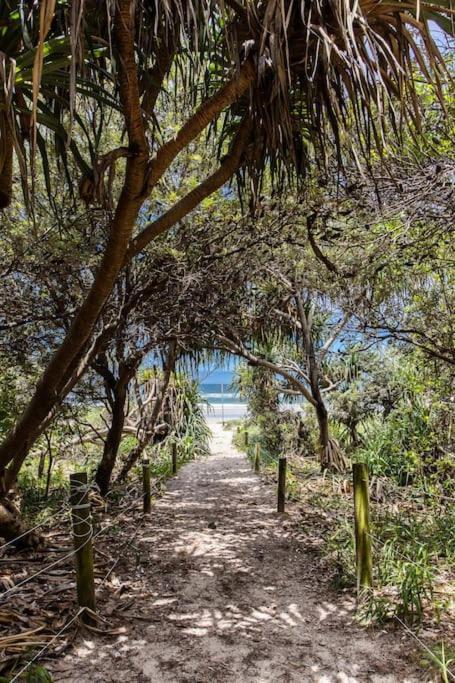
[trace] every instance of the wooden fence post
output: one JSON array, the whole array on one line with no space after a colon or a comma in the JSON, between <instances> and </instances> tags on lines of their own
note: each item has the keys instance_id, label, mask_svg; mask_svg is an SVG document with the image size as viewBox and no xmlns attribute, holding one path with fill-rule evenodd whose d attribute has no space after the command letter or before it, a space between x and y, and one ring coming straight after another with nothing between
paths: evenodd
<instances>
[{"instance_id":1,"label":"wooden fence post","mask_svg":"<svg viewBox=\"0 0 455 683\"><path fill-rule=\"evenodd\" d=\"M86 608L91 611L82 611L81 620L88 625L92 625L96 623L94 616L96 609L96 604L94 578L94 563L92 539L93 532L90 505L88 497L88 481L86 472L70 474L70 500L72 516L73 539L75 548L77 593L79 607Z\"/></svg>"},{"instance_id":2,"label":"wooden fence post","mask_svg":"<svg viewBox=\"0 0 455 683\"><path fill-rule=\"evenodd\" d=\"M366 464L360 463L353 463L354 510L356 555L356 566L357 588L358 593L362 588L370 588L372 585L372 563L370 530L368 469Z\"/></svg>"},{"instance_id":3,"label":"wooden fence post","mask_svg":"<svg viewBox=\"0 0 455 683\"><path fill-rule=\"evenodd\" d=\"M254 472L259 473L260 471L260 444L256 442L255 447L254 468Z\"/></svg>"},{"instance_id":4,"label":"wooden fence post","mask_svg":"<svg viewBox=\"0 0 455 683\"><path fill-rule=\"evenodd\" d=\"M281 513L285 512L285 503L286 481L286 469L287 461L285 457L280 457L278 461L278 480L277 503L277 511Z\"/></svg>"},{"instance_id":5,"label":"wooden fence post","mask_svg":"<svg viewBox=\"0 0 455 683\"><path fill-rule=\"evenodd\" d=\"M145 457L142 462L143 486L143 510L144 514L150 513L151 509L151 493L150 470L150 465L149 458Z\"/></svg>"},{"instance_id":6,"label":"wooden fence post","mask_svg":"<svg viewBox=\"0 0 455 683\"><path fill-rule=\"evenodd\" d=\"M178 465L177 458L177 444L174 442L172 442L171 450L172 464L172 474L175 475L177 474Z\"/></svg>"},{"instance_id":7,"label":"wooden fence post","mask_svg":"<svg viewBox=\"0 0 455 683\"><path fill-rule=\"evenodd\" d=\"M244 435L244 442L245 448L248 448L249 442L249 437L248 432L249 431L245 430Z\"/></svg>"}]
</instances>

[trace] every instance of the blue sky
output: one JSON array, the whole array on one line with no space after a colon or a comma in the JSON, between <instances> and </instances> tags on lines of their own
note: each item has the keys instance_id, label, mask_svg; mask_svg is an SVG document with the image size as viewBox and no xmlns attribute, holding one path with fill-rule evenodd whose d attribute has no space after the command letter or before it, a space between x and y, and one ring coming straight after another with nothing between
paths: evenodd
<instances>
[{"instance_id":1,"label":"blue sky","mask_svg":"<svg viewBox=\"0 0 455 683\"><path fill-rule=\"evenodd\" d=\"M214 363L203 364L198 367L198 378L200 382L209 383L220 383L229 384L231 381L233 372L235 365L239 363L238 359L230 358L221 366Z\"/></svg>"}]
</instances>

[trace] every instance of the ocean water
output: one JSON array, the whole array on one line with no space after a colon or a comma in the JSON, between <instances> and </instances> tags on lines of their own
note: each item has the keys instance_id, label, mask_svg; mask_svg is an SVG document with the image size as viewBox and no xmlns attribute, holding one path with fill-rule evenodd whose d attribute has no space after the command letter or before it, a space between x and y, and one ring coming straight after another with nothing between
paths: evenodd
<instances>
[{"instance_id":1,"label":"ocean water","mask_svg":"<svg viewBox=\"0 0 455 683\"><path fill-rule=\"evenodd\" d=\"M238 419L246 416L248 409L247 405L232 388L231 386L234 373L232 368L222 368L212 369L201 366L199 374L199 388L203 402L202 406L206 416L209 421L227 421L233 419ZM288 410L292 410L297 412L301 412L301 401L290 403L287 401L283 401L282 408Z\"/></svg>"},{"instance_id":2,"label":"ocean water","mask_svg":"<svg viewBox=\"0 0 455 683\"><path fill-rule=\"evenodd\" d=\"M238 395L232 391L229 384L219 383L212 383L202 382L200 385L200 392L203 399L212 405L231 404L240 404L241 401Z\"/></svg>"},{"instance_id":3,"label":"ocean water","mask_svg":"<svg viewBox=\"0 0 455 683\"><path fill-rule=\"evenodd\" d=\"M204 402L203 407L204 412L208 420L223 421L227 421L244 417L247 415L248 406L232 389L229 383L205 382L201 382L199 386L201 395ZM299 412L301 411L300 402L283 403L282 408L288 410Z\"/></svg>"},{"instance_id":4,"label":"ocean water","mask_svg":"<svg viewBox=\"0 0 455 683\"><path fill-rule=\"evenodd\" d=\"M200 392L204 401L203 408L205 414L208 421L227 421L244 417L247 412L247 405L241 402L240 398L230 387L230 383L212 382L200 382Z\"/></svg>"}]
</instances>

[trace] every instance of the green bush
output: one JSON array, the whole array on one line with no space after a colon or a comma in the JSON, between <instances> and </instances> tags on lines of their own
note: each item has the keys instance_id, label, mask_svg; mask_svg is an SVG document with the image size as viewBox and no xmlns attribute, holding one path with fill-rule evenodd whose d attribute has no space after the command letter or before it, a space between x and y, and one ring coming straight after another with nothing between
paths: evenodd
<instances>
[{"instance_id":1,"label":"green bush","mask_svg":"<svg viewBox=\"0 0 455 683\"><path fill-rule=\"evenodd\" d=\"M361 602L358 614L361 621L368 622L373 620L381 622L396 616L408 623L416 625L421 622L426 604L432 603L437 567L441 568L445 564L450 567L455 559L455 531L453 511L439 516L427 515L424 519L414 515L403 521L402 514L386 514L376 520L372 530L374 584L375 590L365 595ZM337 570L336 581L341 587L355 585L355 546L352 521L344 520L328 540L328 547L335 559ZM439 605L439 609L444 609L445 605Z\"/></svg>"},{"instance_id":2,"label":"green bush","mask_svg":"<svg viewBox=\"0 0 455 683\"><path fill-rule=\"evenodd\" d=\"M387 476L392 478L400 485L406 485L423 481L425 474L425 454L434 453L437 442L437 435L431 424L431 408L418 398L411 401L401 401L395 409L383 421L379 418L366 422L363 428L364 432L363 439L365 445L359 448L356 454L356 459L367 463L371 474L378 476Z\"/></svg>"},{"instance_id":3,"label":"green bush","mask_svg":"<svg viewBox=\"0 0 455 683\"><path fill-rule=\"evenodd\" d=\"M38 467L39 457L34 457L26 461L18 476L18 489L21 494L21 511L25 518L33 517L35 522L40 521L40 516L47 516L50 510L61 506L63 501L67 498L69 487L69 481L68 477L65 473L61 463L57 463L52 469L48 496L46 498L46 475L41 478L38 477Z\"/></svg>"}]
</instances>

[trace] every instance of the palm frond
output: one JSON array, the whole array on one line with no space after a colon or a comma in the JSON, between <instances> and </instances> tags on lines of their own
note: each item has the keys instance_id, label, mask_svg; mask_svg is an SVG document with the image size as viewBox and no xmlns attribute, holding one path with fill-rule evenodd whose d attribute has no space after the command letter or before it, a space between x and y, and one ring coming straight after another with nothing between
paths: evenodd
<instances>
[{"instance_id":1,"label":"palm frond","mask_svg":"<svg viewBox=\"0 0 455 683\"><path fill-rule=\"evenodd\" d=\"M421 108L419 92L422 78L434 88L439 98L443 100L442 82L445 74L444 61L433 39L429 21L435 21L448 32L454 34L453 21L455 13L448 0L427 4L414 0L361 0L357 2L320 0L272 0L267 3L249 3L246 10L248 21L237 13L231 24L231 33L236 36L237 44L256 55L257 77L251 102L244 104L253 108L255 118L252 163L262 168L267 155L273 166L279 158L292 162L297 171L306 171L310 154L323 161L332 144L340 157L343 144L354 137L367 156L373 147L381 153L386 146L386 137L399 137L405 125L419 129Z\"/></svg>"},{"instance_id":2,"label":"palm frond","mask_svg":"<svg viewBox=\"0 0 455 683\"><path fill-rule=\"evenodd\" d=\"M333 149L342 163L342 149L356 146L367 159L372 149L382 155L390 138L399 141L405 126L418 133L420 125L422 79L432 86L442 103L445 77L444 60L432 36L432 24L453 36L455 11L450 0L315 0L254 0L243 5L240 0L168 0L161 3L143 0L131 3L134 8L136 61L145 117L155 127L154 107L169 72L174 89L185 93L185 102L193 107L232 76L232 71L248 59L256 66L249 93L231 107L218 133L220 155L225 148L224 137L230 140L246 111L255 118L246 158L259 192L264 168L269 168L273 179L282 184L290 172L304 175L314 160L324 167ZM11 196L11 160L14 147L24 174L25 141L31 138L33 152L40 107L44 103L57 119L51 129L65 130L66 142L55 149L67 151L77 116L77 96L106 110L118 107L116 80L116 48L112 30L115 2L50 0L29 4L16 0L8 0L0 7L0 112L0 190L4 206Z\"/></svg>"}]
</instances>

